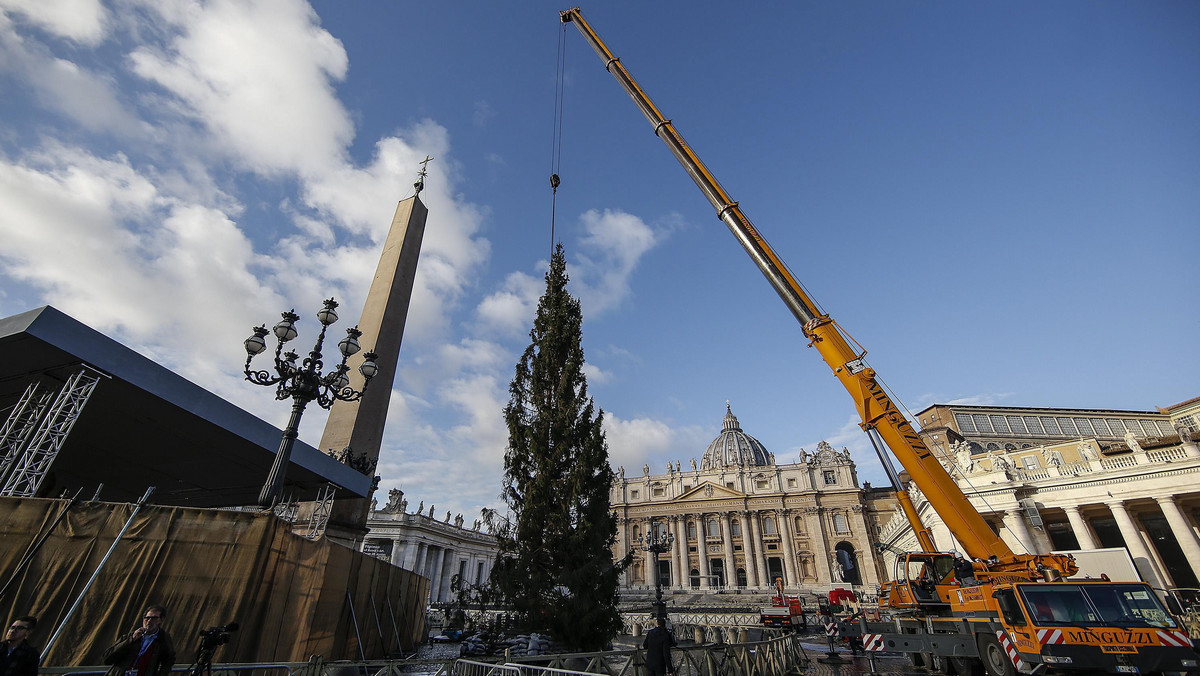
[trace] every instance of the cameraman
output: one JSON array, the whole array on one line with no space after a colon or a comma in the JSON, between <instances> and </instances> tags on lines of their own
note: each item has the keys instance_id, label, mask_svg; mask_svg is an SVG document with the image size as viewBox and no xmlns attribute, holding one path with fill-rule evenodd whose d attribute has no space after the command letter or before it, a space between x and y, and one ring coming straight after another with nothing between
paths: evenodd
<instances>
[{"instance_id":1,"label":"cameraman","mask_svg":"<svg viewBox=\"0 0 1200 676\"><path fill-rule=\"evenodd\" d=\"M170 637L162 627L166 612L162 606L152 604L144 611L141 625L104 652L102 659L105 664L112 665L105 676L168 676L176 660L176 652Z\"/></svg>"}]
</instances>

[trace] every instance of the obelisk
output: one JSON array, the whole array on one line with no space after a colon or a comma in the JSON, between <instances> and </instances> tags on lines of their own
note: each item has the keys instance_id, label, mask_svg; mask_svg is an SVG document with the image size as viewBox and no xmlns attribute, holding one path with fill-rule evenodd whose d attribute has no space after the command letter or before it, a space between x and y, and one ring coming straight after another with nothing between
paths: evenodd
<instances>
[{"instance_id":1,"label":"obelisk","mask_svg":"<svg viewBox=\"0 0 1200 676\"><path fill-rule=\"evenodd\" d=\"M413 196L398 203L358 325L362 333L363 352L350 359L352 386L357 389L362 388L362 378L357 369L367 349L373 349L377 355L378 371L360 401L336 403L331 409L319 446L320 450L333 455L365 456L373 468L378 461L392 387L398 366L398 359L428 212L419 195L424 186L425 166L432 158L423 160ZM335 499L325 531L326 537L356 549L365 535L369 498Z\"/></svg>"}]
</instances>

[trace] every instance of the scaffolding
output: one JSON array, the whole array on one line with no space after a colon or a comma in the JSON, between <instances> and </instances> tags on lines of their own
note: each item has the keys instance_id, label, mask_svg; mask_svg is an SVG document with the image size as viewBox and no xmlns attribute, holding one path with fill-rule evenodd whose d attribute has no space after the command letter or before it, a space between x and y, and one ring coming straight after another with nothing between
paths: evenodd
<instances>
[{"instance_id":1,"label":"scaffolding","mask_svg":"<svg viewBox=\"0 0 1200 676\"><path fill-rule=\"evenodd\" d=\"M336 488L331 484L326 484L314 504L314 510L304 537L314 541L319 539L324 535L336 493Z\"/></svg>"},{"instance_id":2,"label":"scaffolding","mask_svg":"<svg viewBox=\"0 0 1200 676\"><path fill-rule=\"evenodd\" d=\"M35 496L49 470L102 375L84 364L67 381L52 402L46 403L50 398L49 393L39 398L36 383L29 386L5 423L0 441L6 446L0 496L25 497Z\"/></svg>"}]
</instances>

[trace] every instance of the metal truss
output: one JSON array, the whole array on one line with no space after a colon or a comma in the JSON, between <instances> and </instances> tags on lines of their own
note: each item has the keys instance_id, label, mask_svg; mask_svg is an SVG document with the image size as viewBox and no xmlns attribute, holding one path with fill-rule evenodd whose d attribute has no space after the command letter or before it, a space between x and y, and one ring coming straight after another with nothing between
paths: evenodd
<instances>
[{"instance_id":1,"label":"metal truss","mask_svg":"<svg viewBox=\"0 0 1200 676\"><path fill-rule=\"evenodd\" d=\"M41 418L30 438L23 448L17 448L12 466L0 487L0 496L30 497L34 496L102 375L85 365L70 377Z\"/></svg>"},{"instance_id":2,"label":"metal truss","mask_svg":"<svg viewBox=\"0 0 1200 676\"><path fill-rule=\"evenodd\" d=\"M17 464L18 458L35 431L37 422L45 410L52 396L51 392L41 390L40 383L34 381L28 385L17 404L12 409L8 417L0 428L0 488L4 485L5 481Z\"/></svg>"},{"instance_id":3,"label":"metal truss","mask_svg":"<svg viewBox=\"0 0 1200 676\"><path fill-rule=\"evenodd\" d=\"M299 504L293 497L289 496L287 500L276 505L273 509L275 515L279 518L289 523L293 523L297 520L299 508Z\"/></svg>"},{"instance_id":4,"label":"metal truss","mask_svg":"<svg viewBox=\"0 0 1200 676\"><path fill-rule=\"evenodd\" d=\"M332 484L326 484L314 504L314 510L309 522L308 529L304 537L310 540L318 540L324 535L334 501L336 489Z\"/></svg>"}]
</instances>

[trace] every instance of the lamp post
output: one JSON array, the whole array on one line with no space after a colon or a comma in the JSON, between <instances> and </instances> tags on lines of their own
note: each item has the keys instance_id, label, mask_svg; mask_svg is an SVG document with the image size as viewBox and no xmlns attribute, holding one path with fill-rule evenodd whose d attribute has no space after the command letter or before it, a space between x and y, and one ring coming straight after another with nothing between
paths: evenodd
<instances>
[{"instance_id":1,"label":"lamp post","mask_svg":"<svg viewBox=\"0 0 1200 676\"><path fill-rule=\"evenodd\" d=\"M640 536L635 540L641 550L653 553L653 570L656 591L655 610L655 618L666 620L666 610L662 595L662 581L659 573L658 556L670 550L675 538L672 533L659 531L656 527L656 522L651 520L648 532L645 537Z\"/></svg>"},{"instance_id":2,"label":"lamp post","mask_svg":"<svg viewBox=\"0 0 1200 676\"><path fill-rule=\"evenodd\" d=\"M293 405L290 419L285 429L269 475L258 497L258 505L271 508L281 497L286 471L303 412L308 403L314 401L323 408L329 409L335 401L354 401L360 399L370 381L378 373L377 355L370 350L364 354L365 360L359 369L364 379L363 390L355 390L349 386L347 359L361 349L358 339L363 333L356 327L348 328L346 336L337 344L342 356L340 363L328 373L322 373L322 346L327 328L337 320L337 303L333 298L323 301L323 308L315 315L322 326L314 347L301 365L297 365L298 354L294 351L282 352L284 345L298 335L294 324L300 319L293 310L282 313L282 319L269 331L263 325L253 328L253 334L243 342L248 355L244 369L246 379L254 384L266 386L276 385L276 400L293 399ZM274 372L250 369L251 360L266 349L265 336L273 332L278 342L274 360Z\"/></svg>"}]
</instances>

